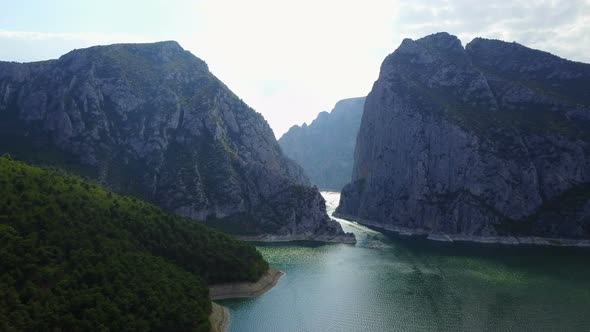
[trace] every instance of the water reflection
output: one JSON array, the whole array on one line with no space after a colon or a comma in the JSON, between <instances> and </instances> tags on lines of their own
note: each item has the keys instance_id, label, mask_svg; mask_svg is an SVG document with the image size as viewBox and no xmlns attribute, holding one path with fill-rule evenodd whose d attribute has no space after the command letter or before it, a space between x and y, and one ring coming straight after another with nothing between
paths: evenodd
<instances>
[{"instance_id":1,"label":"water reflection","mask_svg":"<svg viewBox=\"0 0 590 332\"><path fill-rule=\"evenodd\" d=\"M340 221L345 229L357 235L358 245L322 245L300 244L262 245L258 247L270 264L287 273L273 290L260 298L224 301L232 314L229 331L473 331L477 330L504 331L590 331L590 267L588 263L589 250L558 248L514 248L508 247L437 243L424 240L393 237L354 223ZM333 211L338 201L338 193L324 193L329 211Z\"/></svg>"}]
</instances>

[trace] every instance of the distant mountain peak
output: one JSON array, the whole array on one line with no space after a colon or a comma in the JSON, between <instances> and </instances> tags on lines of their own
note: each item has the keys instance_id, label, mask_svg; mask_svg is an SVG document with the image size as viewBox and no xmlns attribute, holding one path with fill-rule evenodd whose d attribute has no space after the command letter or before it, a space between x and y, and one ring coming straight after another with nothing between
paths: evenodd
<instances>
[{"instance_id":1,"label":"distant mountain peak","mask_svg":"<svg viewBox=\"0 0 590 332\"><path fill-rule=\"evenodd\" d=\"M183 52L185 51L180 45L177 41L170 40L168 41L164 41L144 43L120 43L104 45L98 45L85 48L75 49L69 52L61 57L67 57L73 54L87 53L96 52L101 52L107 50L124 50L132 52L147 51L162 51Z\"/></svg>"},{"instance_id":2,"label":"distant mountain peak","mask_svg":"<svg viewBox=\"0 0 590 332\"><path fill-rule=\"evenodd\" d=\"M303 167L313 184L323 189L340 190L345 183L350 180L352 169L353 155L357 132L360 125L364 105L365 97L355 97L341 100L337 102L331 112L324 111L319 113L315 120L308 125L294 126L278 140L284 153Z\"/></svg>"},{"instance_id":3,"label":"distant mountain peak","mask_svg":"<svg viewBox=\"0 0 590 332\"><path fill-rule=\"evenodd\" d=\"M432 47L436 47L444 49L451 48L456 48L458 47L463 48L461 42L457 36L450 34L446 32L439 32L417 39L416 42L421 44L428 45Z\"/></svg>"}]
</instances>

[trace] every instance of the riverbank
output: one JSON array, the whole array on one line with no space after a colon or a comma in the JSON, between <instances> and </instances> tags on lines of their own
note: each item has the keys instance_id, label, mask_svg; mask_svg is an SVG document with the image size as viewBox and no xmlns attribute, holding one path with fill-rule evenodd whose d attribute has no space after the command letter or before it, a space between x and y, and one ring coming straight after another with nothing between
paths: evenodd
<instances>
[{"instance_id":1,"label":"riverbank","mask_svg":"<svg viewBox=\"0 0 590 332\"><path fill-rule=\"evenodd\" d=\"M262 295L274 287L285 273L275 269L270 268L257 282L245 282L218 284L209 286L209 296L212 301L235 298L242 298L257 297ZM212 302L212 312L209 317L211 324L211 332L225 332L229 323L230 315L228 309L216 303Z\"/></svg>"},{"instance_id":2,"label":"riverbank","mask_svg":"<svg viewBox=\"0 0 590 332\"><path fill-rule=\"evenodd\" d=\"M265 242L269 243L278 242L292 242L305 241L314 242L331 243L354 244L356 243L356 238L352 235L335 235L337 236L323 235L279 235L263 234L265 235L247 236L235 236L241 240L251 242Z\"/></svg>"},{"instance_id":3,"label":"riverbank","mask_svg":"<svg viewBox=\"0 0 590 332\"><path fill-rule=\"evenodd\" d=\"M211 332L226 332L229 322L230 315L229 314L229 310L225 307L218 304L212 302L212 311L209 317L209 320L211 324Z\"/></svg>"},{"instance_id":4,"label":"riverbank","mask_svg":"<svg viewBox=\"0 0 590 332\"><path fill-rule=\"evenodd\" d=\"M270 268L257 282L247 282L231 283L211 285L209 287L210 300L218 300L234 298L239 298L256 297L261 295L273 288L284 274L283 272Z\"/></svg>"},{"instance_id":5,"label":"riverbank","mask_svg":"<svg viewBox=\"0 0 590 332\"><path fill-rule=\"evenodd\" d=\"M454 242L463 242L487 244L516 245L550 246L559 247L577 247L590 248L590 240L539 237L531 236L481 236L463 235L440 233L431 233L426 230L420 229L413 229L395 226L385 227L376 224L372 221L338 213L333 213L334 217L358 223L362 225L394 233L400 236L409 236L424 237L429 240L433 241L453 243Z\"/></svg>"},{"instance_id":6,"label":"riverbank","mask_svg":"<svg viewBox=\"0 0 590 332\"><path fill-rule=\"evenodd\" d=\"M492 236L486 237L480 236L450 235L441 233L439 234L430 234L426 237L429 240L447 242L462 242L485 243L511 245L528 245L545 246L568 247L590 247L590 240L564 239L560 238L530 237L504 236Z\"/></svg>"}]
</instances>

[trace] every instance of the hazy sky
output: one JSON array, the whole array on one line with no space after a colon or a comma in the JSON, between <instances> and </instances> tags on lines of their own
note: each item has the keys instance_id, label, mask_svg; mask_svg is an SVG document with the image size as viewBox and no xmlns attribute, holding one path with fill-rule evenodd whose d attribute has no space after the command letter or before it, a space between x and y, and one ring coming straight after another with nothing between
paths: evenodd
<instances>
[{"instance_id":1,"label":"hazy sky","mask_svg":"<svg viewBox=\"0 0 590 332\"><path fill-rule=\"evenodd\" d=\"M27 61L56 58L72 49L98 44L168 40L177 40L186 49L207 62L212 72L228 85L233 91L266 118L278 138L292 125L311 121L320 111L329 111L338 99L365 95L370 91L384 57L395 50L403 38L417 38L439 31L447 31L458 36L465 44L477 36L514 41L577 61L590 62L590 0L353 0L193 0L106 0L94 1L72 0L0 0L0 60Z\"/></svg>"}]
</instances>

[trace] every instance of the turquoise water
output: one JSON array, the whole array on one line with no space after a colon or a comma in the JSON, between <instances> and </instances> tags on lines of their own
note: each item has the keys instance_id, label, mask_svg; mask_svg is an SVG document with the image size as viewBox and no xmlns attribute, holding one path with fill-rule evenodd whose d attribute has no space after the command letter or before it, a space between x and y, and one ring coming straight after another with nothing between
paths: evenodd
<instances>
[{"instance_id":1,"label":"turquoise water","mask_svg":"<svg viewBox=\"0 0 590 332\"><path fill-rule=\"evenodd\" d=\"M220 301L230 309L231 317L229 331L507 331L590 331L590 250L557 248L519 248L495 246L445 244L416 239L406 239L387 236L353 223L341 221L345 230L355 232L358 241L357 245L259 245L259 249L272 266L287 273L275 288L260 298ZM338 193L324 193L330 212L338 203Z\"/></svg>"}]
</instances>

